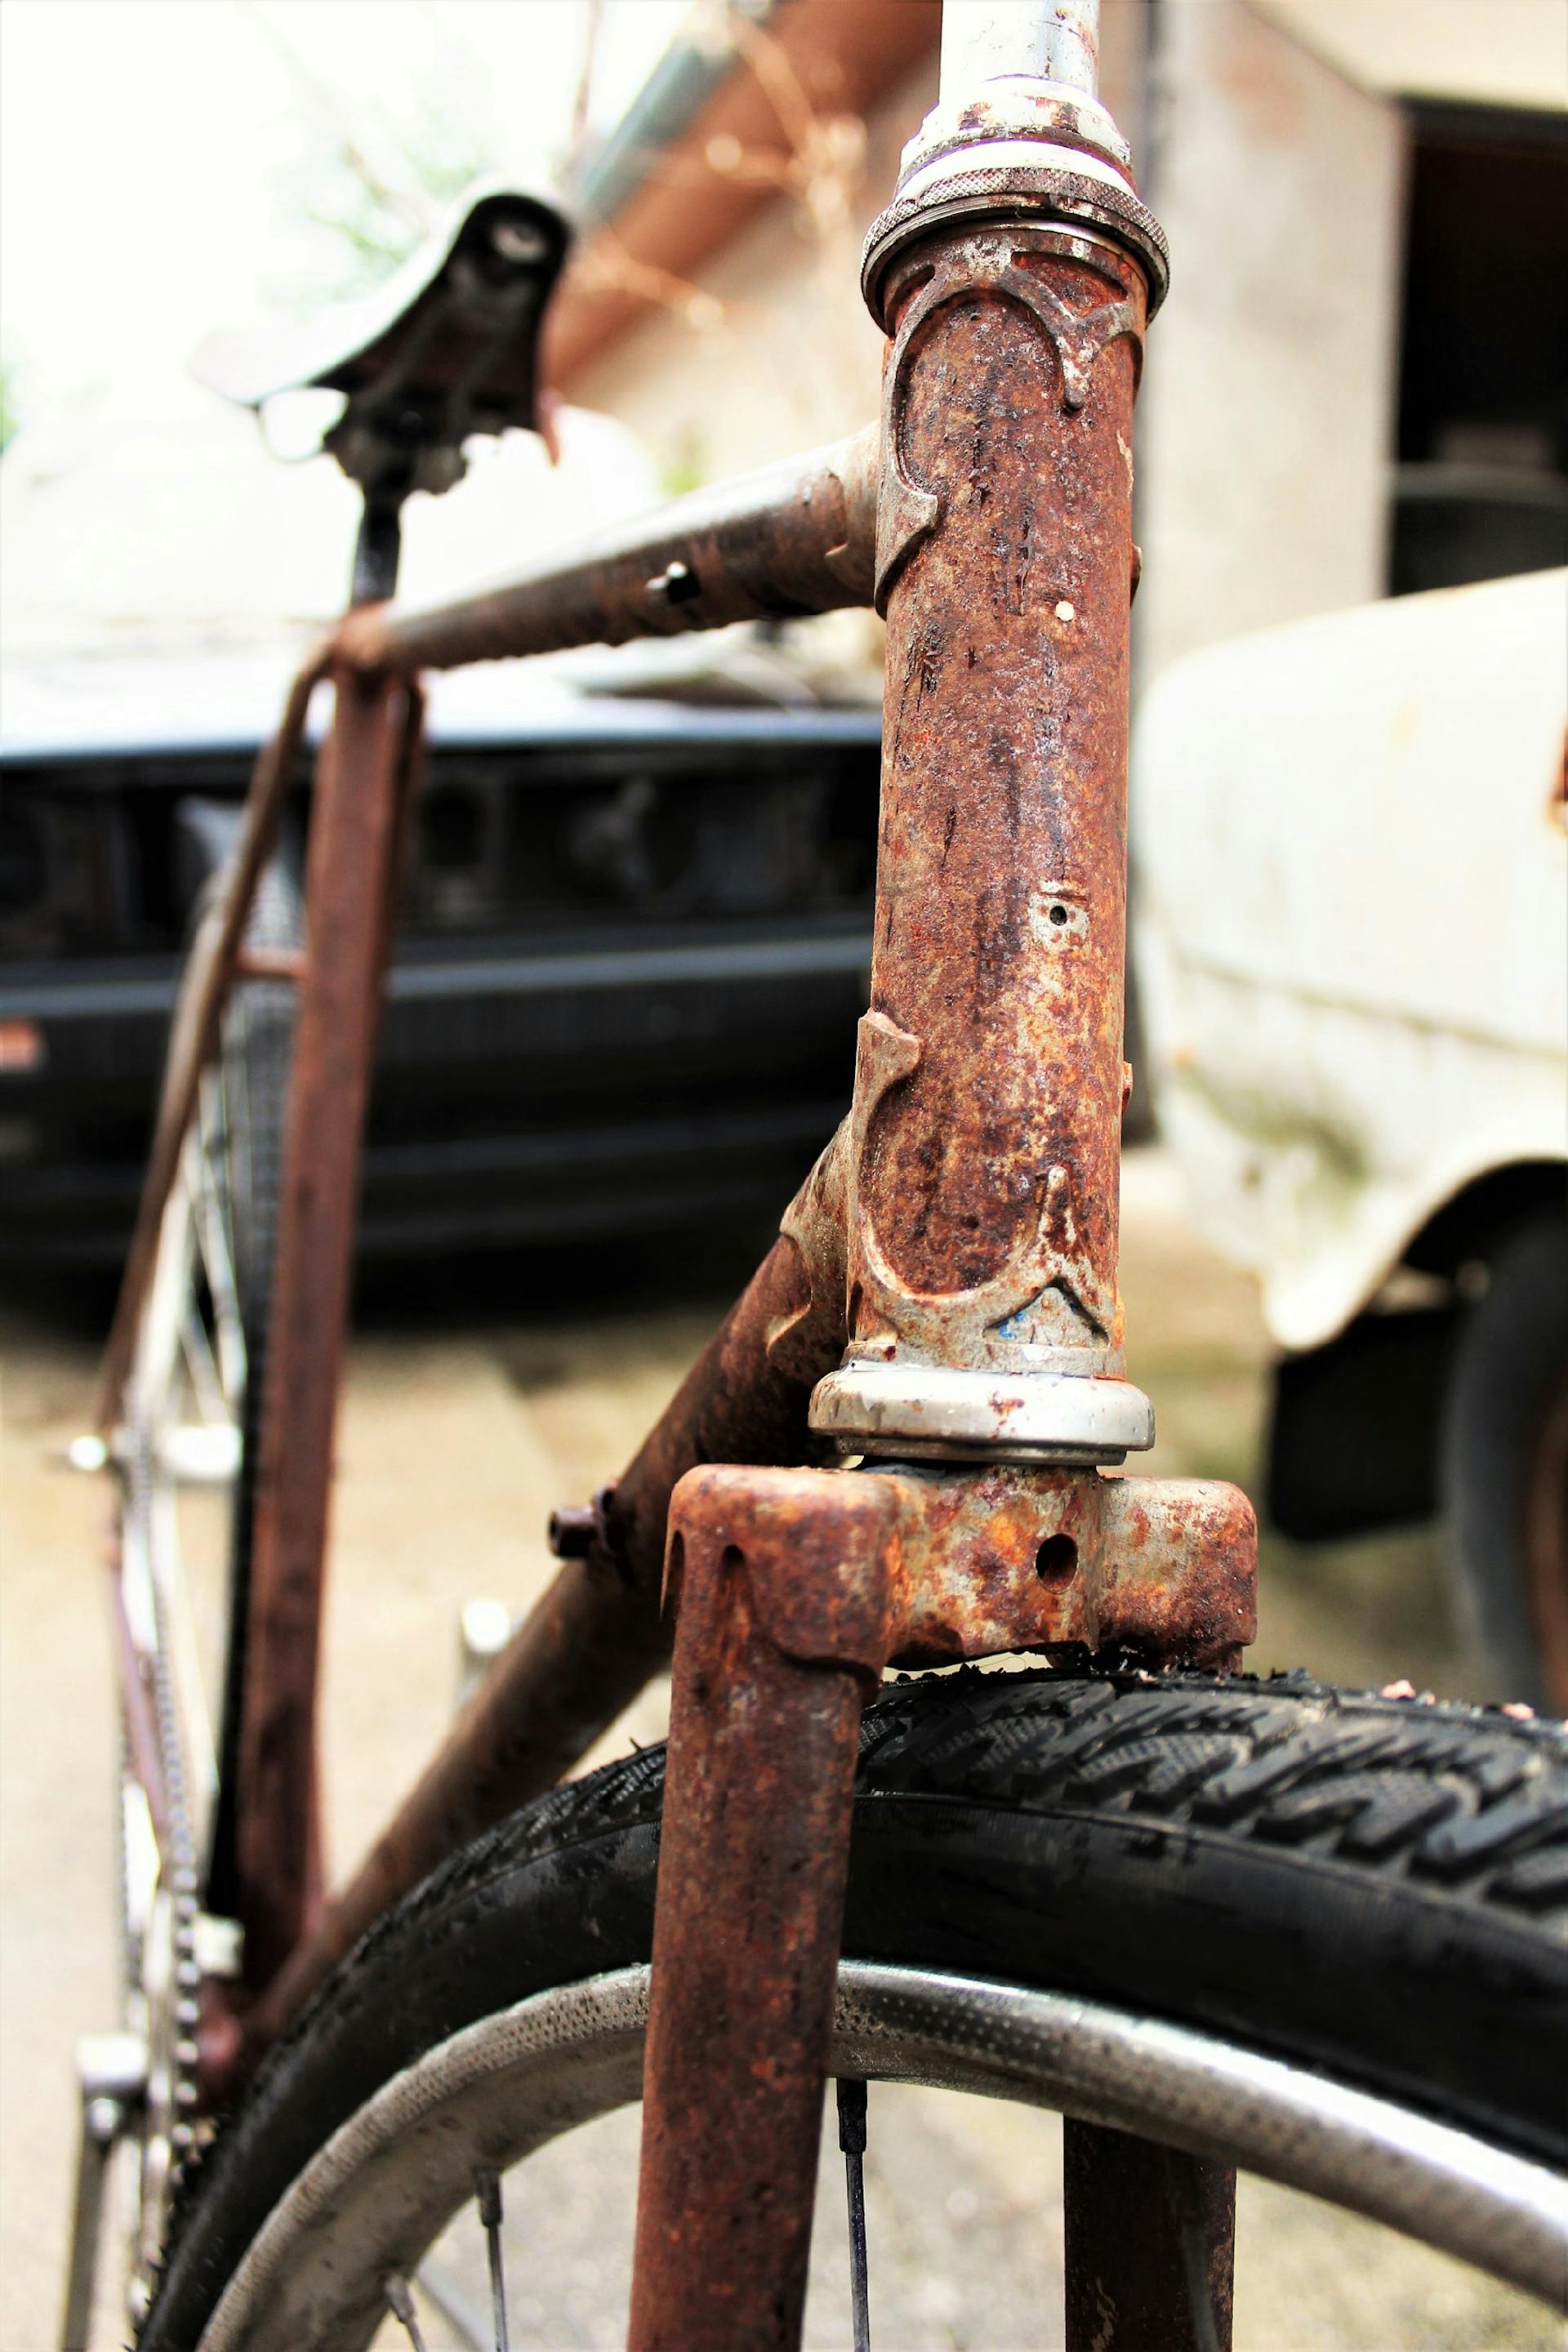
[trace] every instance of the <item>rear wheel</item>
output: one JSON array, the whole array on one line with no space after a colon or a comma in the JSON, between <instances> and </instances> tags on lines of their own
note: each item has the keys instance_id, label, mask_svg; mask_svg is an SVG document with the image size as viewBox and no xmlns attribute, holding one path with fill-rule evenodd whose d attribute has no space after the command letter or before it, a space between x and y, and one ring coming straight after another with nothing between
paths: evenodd
<instances>
[{"instance_id":1,"label":"rear wheel","mask_svg":"<svg viewBox=\"0 0 1568 2352\"><path fill-rule=\"evenodd\" d=\"M865 1717L834 2063L846 2074L982 2089L1236 2162L1391 2222L1543 2294L1568 2278L1568 2200L1552 2170L1568 2161L1568 1742L1555 1727L1328 1692L1305 1682L967 1674L890 1686ZM188 2183L141 2352L368 2346L404 2296L416 2313L426 2252L463 2206L497 2212L500 2177L548 2139L637 2095L664 1760L653 1750L563 1789L468 1849L374 1929L280 2045ZM527 2215L527 2174L506 2195Z\"/></svg>"},{"instance_id":2,"label":"rear wheel","mask_svg":"<svg viewBox=\"0 0 1568 2352\"><path fill-rule=\"evenodd\" d=\"M205 1072L161 1230L118 1442L121 1471L121 1598L147 1707L153 1755L128 1738L121 1804L128 2021L148 2049L132 2264L132 2301L147 2298L165 2229L170 2184L192 2136L197 1977L226 1965L219 1924L232 1912L232 1825L256 1456L294 1008L289 982L240 980L225 1012L218 1053ZM297 948L303 929L299 889L289 863L279 858L261 878L247 944L274 950Z\"/></svg>"}]
</instances>

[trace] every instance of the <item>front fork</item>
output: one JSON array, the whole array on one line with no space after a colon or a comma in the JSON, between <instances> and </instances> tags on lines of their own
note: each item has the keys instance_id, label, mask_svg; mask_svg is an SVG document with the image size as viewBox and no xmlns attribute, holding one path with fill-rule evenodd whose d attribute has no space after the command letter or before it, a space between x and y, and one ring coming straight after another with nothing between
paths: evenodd
<instances>
[{"instance_id":1,"label":"front fork","mask_svg":"<svg viewBox=\"0 0 1568 2352\"><path fill-rule=\"evenodd\" d=\"M812 1397L812 1427L858 1471L696 1470L672 1501L667 1594L679 1612L656 1927L630 2342L636 2352L748 2352L798 2344L845 1889L858 1720L884 1668L1076 1642L1165 1664L1233 1664L1254 1629L1256 1526L1234 1488L1105 1475L1153 1440L1151 1406L1125 1377L1116 1265L1122 1057L1132 411L1147 318L1165 288L1164 240L1133 190L1124 146L1095 97L1093 1L967 0L944 18L941 96L868 243L863 287L887 337L875 590L889 632L871 1008L861 1024L847 1173L847 1350ZM1069 2352L1222 2352L1228 2347L1233 2176L1077 2118L1066 2126Z\"/></svg>"},{"instance_id":2,"label":"front fork","mask_svg":"<svg viewBox=\"0 0 1568 2352\"><path fill-rule=\"evenodd\" d=\"M858 1471L703 1468L683 1477L672 1501L666 1594L679 1613L655 1932L630 2343L637 2352L748 2352L798 2344L847 1866L857 1738L862 1707L889 1664L919 1665L1065 1644L1229 1666L1254 1633L1254 1517L1239 1491L1204 1481L1119 1479L1079 1471L993 1465L948 1473L891 1463ZM1228 2339L1229 2176L1080 2120L1068 2125L1069 2346L1205 2352ZM1205 2283L1199 2300L1188 2291L1194 2262Z\"/></svg>"}]
</instances>

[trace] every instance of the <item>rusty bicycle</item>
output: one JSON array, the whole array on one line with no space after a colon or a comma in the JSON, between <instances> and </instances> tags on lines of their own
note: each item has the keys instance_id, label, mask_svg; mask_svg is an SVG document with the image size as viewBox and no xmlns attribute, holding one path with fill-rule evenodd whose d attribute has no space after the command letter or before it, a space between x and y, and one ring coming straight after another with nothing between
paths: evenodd
<instances>
[{"instance_id":1,"label":"rusty bicycle","mask_svg":"<svg viewBox=\"0 0 1568 2352\"><path fill-rule=\"evenodd\" d=\"M847 2326L873 2340L859 2170L870 2083L910 2080L1058 2109L1064 2117L1067 2340L1075 2352L1213 2351L1230 2343L1235 2168L1249 2168L1392 2224L1549 2299L1568 2286L1568 1739L1528 1712L1436 1706L1240 1671L1255 1624L1256 1524L1235 1487L1124 1474L1152 1436L1152 1407L1127 1377L1117 1288L1133 396L1168 255L1096 86L1096 0L952 0L943 21L940 96L866 245L862 289L888 342L882 419L853 440L673 506L474 598L421 611L392 602L403 499L455 480L470 434L541 425L537 333L571 231L550 200L491 189L336 342L224 356L221 386L252 405L288 383L335 387L347 403L326 444L364 494L352 610L297 681L201 904L100 1404L115 1489L127 2008L121 2030L84 2044L82 2155L65 2344L85 2343L110 2169L131 2175L131 2301L140 2352L409 2344L513 2342L501 2218L524 2158L577 2124L643 2097L629 2340L638 2352L731 2352L799 2343L826 2082L836 2077L852 2228ZM333 1432L368 1068L420 752L422 672L858 604L884 614L888 646L874 961L848 1117L787 1209L773 1248L628 1468L551 1527L561 1570L346 1887L321 1889L314 1717ZM490 2309L462 2325L426 2298L429 2246L471 2208L486 2245ZM670 1743L574 1781L563 1777L671 1654ZM332 695L301 873L279 830L318 686ZM224 1515L225 1578L200 1587L183 1547L191 1492Z\"/></svg>"}]
</instances>

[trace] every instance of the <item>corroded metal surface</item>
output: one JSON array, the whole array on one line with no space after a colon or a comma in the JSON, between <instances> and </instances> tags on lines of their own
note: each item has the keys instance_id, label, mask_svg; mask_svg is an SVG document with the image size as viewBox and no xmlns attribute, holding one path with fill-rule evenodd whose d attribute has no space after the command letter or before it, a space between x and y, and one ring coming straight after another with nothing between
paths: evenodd
<instances>
[{"instance_id":1,"label":"corroded metal surface","mask_svg":"<svg viewBox=\"0 0 1568 2352\"><path fill-rule=\"evenodd\" d=\"M895 1658L918 1664L1057 1643L1228 1665L1255 1630L1256 1526L1234 1489L1011 1466L1015 1461L1108 1463L1152 1440L1147 1403L1124 1381L1116 1261L1121 1120L1131 1076L1122 1059L1132 410L1152 284L1163 290L1163 241L1125 178L1125 151L1092 99L1094 8L1055 28L1079 89L1022 80L1032 66L989 8L945 29L942 102L906 154L899 195L870 235L864 282L888 333L872 593L889 625L874 965L844 1156L847 1347L814 1397L812 1426L847 1454L910 1452L919 1465L842 1473L709 1469L685 1478L670 1501L670 1580L682 1605L658 1911L632 2340L637 2347L797 2342L827 2032L826 1988L847 1870L848 1716L856 1687ZM1169 2158L1182 2252L1205 2277L1228 2280L1228 2184L1203 2200L1198 2167ZM1124 2219L1135 2173L1108 2157L1081 2199L1068 2303L1093 2303L1100 2225ZM1203 2287L1200 2341L1228 2341L1228 2310ZM1132 2267L1127 2302L1142 2315L1170 2281ZM1008 24L1044 37L1046 10L1015 10ZM1142 2342L1110 2308L1105 2345ZM945 1473L932 1460L969 1454L991 1466ZM955 88L963 67L996 81Z\"/></svg>"},{"instance_id":2,"label":"corroded metal surface","mask_svg":"<svg viewBox=\"0 0 1568 2352\"><path fill-rule=\"evenodd\" d=\"M1122 1038L1131 414L1150 296L1163 287L1163 245L1127 180L1124 150L1091 96L1093 7L1058 23L1079 87L993 87L929 124L868 254L867 283L890 335L881 430L612 534L580 558L438 612L351 614L335 640L337 660L372 684L350 707L378 709L413 670L874 601L889 618L888 693L871 1008L861 1024L853 1113L784 1220L780 1239L621 1481L552 1527L563 1573L489 1672L447 1745L360 1872L251 2012L246 2063L378 1914L466 1837L555 1780L621 1709L665 1654L659 1567L679 1615L632 2322L637 2349L795 2344L799 2335L859 1707L883 1669L1071 1644L1145 1663L1230 1665L1254 1631L1255 1526L1246 1499L1225 1486L1107 1477L1096 1467L1152 1439L1147 1403L1124 1380L1116 1266ZM265 1741L247 1750L277 1858L284 1796L297 1811L293 1893L309 1844L310 1752L298 1706L314 1671L307 1556L320 1571L331 1398L300 1398L292 1463L301 1497L264 1506L292 1527L293 1584L270 1565L268 1638L300 1642L271 1738L287 1768L268 1789ZM1078 2222L1074 2308L1098 2276L1086 2248L1133 2176L1109 2158ZM766 1467L808 1454L812 1387L821 1437L884 1458L858 1472ZM1183 2240L1218 2279L1226 2217L1212 2197ZM276 1902L254 1938L257 1964L284 1956L288 1926ZM333 1380L341 1305L328 1282L329 1331L310 1374ZM331 1274L347 1239L327 1211L320 1237Z\"/></svg>"},{"instance_id":3,"label":"corroded metal surface","mask_svg":"<svg viewBox=\"0 0 1568 2352\"><path fill-rule=\"evenodd\" d=\"M900 1665L929 1664L1068 1643L1132 1656L1155 1668L1173 1662L1229 1666L1256 1633L1256 1524L1250 1504L1238 1489L1212 1482L1108 1477L1097 1472L1035 1471L1001 1465L942 1475L913 1469L861 1474L894 1490L898 1537L893 1572L897 1622L892 1655Z\"/></svg>"},{"instance_id":4,"label":"corroded metal surface","mask_svg":"<svg viewBox=\"0 0 1568 2352\"><path fill-rule=\"evenodd\" d=\"M697 1468L682 1479L670 1502L667 1598L679 1614L656 1922L631 2341L635 2352L795 2345L804 2297L832 1991L845 1894L855 1732L861 1704L889 1662L923 1664L1070 1642L1138 1651L1152 1664L1182 1656L1226 1665L1252 1633L1255 1528L1245 1496L1197 1482L1116 1480L1093 1472L1029 1472L997 1465L952 1471ZM1160 2157L1171 2199L1193 2198L1201 2261L1228 2280L1225 2197L1192 2158ZM1099 2260L1110 2193L1100 2176L1080 2196L1080 2227ZM1128 2309L1145 2313L1155 2271L1133 2268ZM1128 2351L1163 2339L1125 2331L1103 2339ZM1094 2286L1087 2259L1077 2272L1079 2297Z\"/></svg>"},{"instance_id":5,"label":"corroded metal surface","mask_svg":"<svg viewBox=\"0 0 1568 2352\"><path fill-rule=\"evenodd\" d=\"M1072 1643L1159 1669L1178 1664L1226 1669L1256 1635L1256 1519L1241 1490L1212 1481L1111 1477L1097 1471L1033 1470L999 1464L950 1468L877 1465L856 1472L713 1466L684 1477L670 1507L672 1531L686 1524L697 1504L777 1553L794 1566L772 1570L754 1603L773 1639L792 1655L838 1654L845 1649L847 1593L858 1593L854 1656L868 1667L934 1665ZM870 1517L881 1547L873 1563L864 1558L863 1528ZM679 1573L672 1567L668 1605L681 1605ZM789 1615L773 1612L773 1591L789 1592Z\"/></svg>"},{"instance_id":6,"label":"corroded metal surface","mask_svg":"<svg viewBox=\"0 0 1568 2352\"><path fill-rule=\"evenodd\" d=\"M787 2352L799 2339L845 1890L858 1720L881 1665L888 1610L877 1580L892 1537L887 1484L817 1473L758 1473L712 1468L684 1478L672 1508L669 1573L679 1612L656 1917L629 2346L637 2352Z\"/></svg>"},{"instance_id":7,"label":"corroded metal surface","mask_svg":"<svg viewBox=\"0 0 1568 2352\"><path fill-rule=\"evenodd\" d=\"M1117 1379L1123 1370L1116 1263L1120 1118L1129 1077L1122 1060L1131 411L1142 352L1146 289L1133 260L1108 243L1057 226L1026 226L937 234L900 256L887 281L888 359L876 569L889 634L872 1007L860 1026L850 1182L850 1366L929 1365L990 1375L1039 1370Z\"/></svg>"},{"instance_id":8,"label":"corroded metal surface","mask_svg":"<svg viewBox=\"0 0 1568 2352\"><path fill-rule=\"evenodd\" d=\"M1069 2116L1062 2124L1067 2276L1066 2352L1231 2352L1236 2177L1233 2168Z\"/></svg>"},{"instance_id":9,"label":"corroded metal surface","mask_svg":"<svg viewBox=\"0 0 1568 2352\"><path fill-rule=\"evenodd\" d=\"M1100 1643L1162 1664L1179 1663L1221 1667L1238 1663L1238 1650L1257 1638L1258 1526L1250 1500L1238 1487L1213 1480L1128 1477L1102 1480L1100 1515L1100 1542L1096 1598Z\"/></svg>"},{"instance_id":10,"label":"corroded metal surface","mask_svg":"<svg viewBox=\"0 0 1568 2352\"><path fill-rule=\"evenodd\" d=\"M371 683L340 678L334 726L319 763L309 845L307 940L290 1077L258 1465L238 1753L238 1803L235 1836L235 1911L244 1929L246 1984L258 1992L298 1941L320 1896L315 1705L332 1442L353 1247L358 1165L379 992L380 962L404 771L409 760L410 695L401 682Z\"/></svg>"},{"instance_id":11,"label":"corroded metal surface","mask_svg":"<svg viewBox=\"0 0 1568 2352\"><path fill-rule=\"evenodd\" d=\"M901 1293L911 1340L950 1361L931 1325L970 1309L965 1294L995 1285L977 1341L997 1353L1021 1343L1088 1356L1101 1370L1121 1346L1115 1263L1124 938L1124 805L1131 484L1127 442L1142 332L1142 286L1130 264L1072 253L1051 231L960 238L899 281L879 539L879 580L889 617L888 697L872 1012L864 1030L857 1108L864 1123L852 1279L875 1284L863 1309L899 1338ZM952 1296L965 1307L921 1307L912 1302Z\"/></svg>"},{"instance_id":12,"label":"corroded metal surface","mask_svg":"<svg viewBox=\"0 0 1568 2352\"><path fill-rule=\"evenodd\" d=\"M798 2342L844 1895L858 1717L882 1671L1071 1644L1144 1664L1229 1666L1255 1630L1256 1527L1244 1496L1213 1484L1107 1478L1098 1466L1152 1440L1147 1402L1124 1380L1116 1265L1122 1036L1131 415L1148 310L1164 289L1164 241L1131 184L1124 145L1094 98L1094 0L1019 10L974 0L945 27L943 100L907 154L899 194L871 232L863 283L889 335L881 428L631 525L490 593L429 612L354 611L333 639L339 713L318 786L258 1486L240 1738L235 1907L245 1928L245 2003L204 2021L208 2094L220 2101L358 1936L463 1841L560 1779L661 1664L678 1610L673 1713L657 1918L631 2340L637 2352L721 2352ZM333 1425L368 1071L416 767L418 670L871 602L889 624L872 1004L860 1026L853 1113L784 1219L778 1241L619 1483L552 1525L563 1571L486 1675L450 1738L345 1892L312 1927L317 1873L314 1702ZM1068 2341L1110 2347L1228 2344L1230 2180L1222 2172L1069 2126ZM238 883L200 941L159 1131L183 1135L302 714L306 677L254 801ZM797 1468L816 1433L876 1458L861 1471ZM121 1326L140 1296L134 1253Z\"/></svg>"},{"instance_id":13,"label":"corroded metal surface","mask_svg":"<svg viewBox=\"0 0 1568 2352\"><path fill-rule=\"evenodd\" d=\"M569 562L542 564L509 584L452 604L423 611L384 606L352 614L340 627L337 646L342 658L364 671L439 669L473 662L711 628L739 620L782 619L865 604L869 600L876 493L876 427L856 437L714 490L705 490L601 536Z\"/></svg>"}]
</instances>

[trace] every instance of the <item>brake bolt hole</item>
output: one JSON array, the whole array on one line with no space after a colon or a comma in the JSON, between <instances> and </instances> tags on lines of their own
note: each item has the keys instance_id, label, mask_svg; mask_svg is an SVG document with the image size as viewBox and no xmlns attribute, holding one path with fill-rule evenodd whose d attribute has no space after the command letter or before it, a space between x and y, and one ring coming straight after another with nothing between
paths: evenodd
<instances>
[{"instance_id":1,"label":"brake bolt hole","mask_svg":"<svg viewBox=\"0 0 1568 2352\"><path fill-rule=\"evenodd\" d=\"M1077 1545L1071 1536L1058 1532L1047 1538L1039 1546L1036 1555L1036 1573L1043 1583L1057 1586L1066 1582L1076 1571L1078 1561Z\"/></svg>"}]
</instances>

